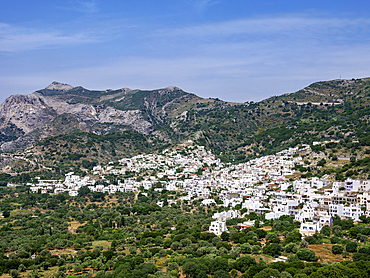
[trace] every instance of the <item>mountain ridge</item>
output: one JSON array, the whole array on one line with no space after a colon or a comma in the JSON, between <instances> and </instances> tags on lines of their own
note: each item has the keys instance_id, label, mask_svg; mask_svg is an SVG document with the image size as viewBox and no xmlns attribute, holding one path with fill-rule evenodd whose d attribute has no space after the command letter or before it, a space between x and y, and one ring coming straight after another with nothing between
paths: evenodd
<instances>
[{"instance_id":1,"label":"mountain ridge","mask_svg":"<svg viewBox=\"0 0 370 278\"><path fill-rule=\"evenodd\" d=\"M15 151L39 142L49 142L48 148L49 152L62 147L58 142L60 135L66 136L63 144L70 146L63 151L82 152L89 151L91 159L115 161L118 156L131 155L143 152L150 152L169 144L175 144L187 139L192 139L211 150L224 161L239 162L259 156L279 151L283 148L295 146L303 142L310 143L324 139L347 140L365 140L370 133L367 122L370 117L370 78L325 81L314 83L296 92L272 97L259 102L232 103L210 98L204 99L175 87L146 91L124 88L116 90L92 91L79 86L67 91L58 90L71 85L61 83L52 85L52 89L42 89L27 96L12 96L0 105L0 139L2 151ZM122 132L131 131L130 135L139 134L145 148L135 147L136 152L129 152L127 148L134 145L134 141L129 139L127 134ZM115 138L124 138L121 144L115 145L113 141L105 146L106 151L100 149L98 145L110 133ZM73 133L85 133L79 140L79 149L69 144L68 137L73 138ZM96 138L95 151L90 150L83 145L89 142L89 134L103 137ZM27 108L21 114L11 105L5 105L13 98L14 103L25 104ZM38 119L33 112L37 110L44 116ZM30 131L32 123L41 125ZM45 156L52 160L59 157ZM42 151L37 150L43 160ZM98 153L104 151L104 158ZM23 121L28 124L23 127Z\"/></svg>"},{"instance_id":2,"label":"mountain ridge","mask_svg":"<svg viewBox=\"0 0 370 278\"><path fill-rule=\"evenodd\" d=\"M24 140L26 136L30 137L39 129L44 129L40 136L44 138L55 134L46 132L49 126L53 126L56 118L63 114L72 114L80 123L80 131L86 131L101 134L108 133L110 129L133 130L143 134L148 134L153 131L153 126L162 124L166 115L166 107L174 104L177 99L187 95L191 98L196 96L186 93L175 86L149 91L133 90L126 88L116 90L94 91L86 89L81 86L74 87L70 85L54 81L44 89L36 91L28 95L13 95L7 98L0 106L0 113L2 120L0 131L7 129L14 129L14 134L21 132L25 136L18 136L17 140L10 140L4 137L0 147L1 151L13 151L33 143L39 138ZM16 144L23 140L25 144Z\"/></svg>"}]
</instances>

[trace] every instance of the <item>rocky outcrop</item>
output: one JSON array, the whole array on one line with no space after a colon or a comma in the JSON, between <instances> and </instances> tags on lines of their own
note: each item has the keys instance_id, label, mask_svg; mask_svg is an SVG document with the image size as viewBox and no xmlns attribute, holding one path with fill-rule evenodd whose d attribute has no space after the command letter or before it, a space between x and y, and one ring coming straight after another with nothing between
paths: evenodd
<instances>
[{"instance_id":1,"label":"rocky outcrop","mask_svg":"<svg viewBox=\"0 0 370 278\"><path fill-rule=\"evenodd\" d=\"M68 85L70 84L65 84L57 82L53 81L55 82L53 82L48 86L44 89L51 90L68 91L74 88L72 87L74 86Z\"/></svg>"},{"instance_id":2,"label":"rocky outcrop","mask_svg":"<svg viewBox=\"0 0 370 278\"><path fill-rule=\"evenodd\" d=\"M69 113L77 116L81 118L82 121L97 121L99 120L97 111L93 105L84 104L80 103L75 104L71 104L65 101L63 101L55 97L45 96L42 95L36 92L34 95L38 96L45 104L56 112L56 114L61 115L59 114Z\"/></svg>"},{"instance_id":3,"label":"rocky outcrop","mask_svg":"<svg viewBox=\"0 0 370 278\"><path fill-rule=\"evenodd\" d=\"M6 99L0 106L0 134L10 133L14 136L0 136L0 151L12 151L26 146L48 136L56 136L58 132L63 133L77 130L94 132L102 134L112 131L131 129L147 135L166 122L166 108L188 94L176 87L172 87L151 91L132 90L125 88L118 90L90 91L82 87L75 87L62 83L54 82L45 88L28 95L13 95ZM56 119L61 115L68 115L73 116L73 121L66 120L61 124Z\"/></svg>"},{"instance_id":4,"label":"rocky outcrop","mask_svg":"<svg viewBox=\"0 0 370 278\"><path fill-rule=\"evenodd\" d=\"M14 95L7 98L4 102L0 104L0 113L4 120L3 124L0 127L0 129L10 122L20 129L27 133L49 122L57 115L54 110L47 105L35 94L29 95Z\"/></svg>"},{"instance_id":5,"label":"rocky outcrop","mask_svg":"<svg viewBox=\"0 0 370 278\"><path fill-rule=\"evenodd\" d=\"M115 109L110 106L102 111L99 115L99 122L104 123L109 123L119 125L124 125L131 126L135 130L141 133L146 134L148 133L152 124L149 122L143 119L142 115L140 110L133 110L123 111Z\"/></svg>"}]
</instances>

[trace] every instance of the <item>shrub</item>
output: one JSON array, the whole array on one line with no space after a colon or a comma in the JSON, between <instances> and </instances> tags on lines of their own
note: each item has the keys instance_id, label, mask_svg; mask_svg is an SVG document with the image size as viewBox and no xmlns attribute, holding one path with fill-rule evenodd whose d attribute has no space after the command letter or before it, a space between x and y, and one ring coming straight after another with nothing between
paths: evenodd
<instances>
[{"instance_id":1,"label":"shrub","mask_svg":"<svg viewBox=\"0 0 370 278\"><path fill-rule=\"evenodd\" d=\"M301 249L299 249L296 254L297 256L300 260L311 261L317 261L318 259L314 251L309 249L303 248Z\"/></svg>"},{"instance_id":2,"label":"shrub","mask_svg":"<svg viewBox=\"0 0 370 278\"><path fill-rule=\"evenodd\" d=\"M332 253L335 254L342 254L344 250L343 246L339 245L333 245L332 248Z\"/></svg>"},{"instance_id":3,"label":"shrub","mask_svg":"<svg viewBox=\"0 0 370 278\"><path fill-rule=\"evenodd\" d=\"M256 265L256 260L253 258L247 255L246 256L238 258L236 261L235 268L240 271L243 272L244 272L249 269L250 266Z\"/></svg>"},{"instance_id":4,"label":"shrub","mask_svg":"<svg viewBox=\"0 0 370 278\"><path fill-rule=\"evenodd\" d=\"M297 244L291 243L287 245L286 244L285 251L288 253L296 253L298 250L297 246L295 245Z\"/></svg>"},{"instance_id":5,"label":"shrub","mask_svg":"<svg viewBox=\"0 0 370 278\"><path fill-rule=\"evenodd\" d=\"M347 243L345 248L347 252L348 252L352 253L357 252L357 243L355 242L350 242L348 243Z\"/></svg>"},{"instance_id":6,"label":"shrub","mask_svg":"<svg viewBox=\"0 0 370 278\"><path fill-rule=\"evenodd\" d=\"M279 256L280 256L283 249L282 245L281 245L277 243L273 243L269 245L267 245L264 247L263 248L263 253L274 257Z\"/></svg>"}]
</instances>

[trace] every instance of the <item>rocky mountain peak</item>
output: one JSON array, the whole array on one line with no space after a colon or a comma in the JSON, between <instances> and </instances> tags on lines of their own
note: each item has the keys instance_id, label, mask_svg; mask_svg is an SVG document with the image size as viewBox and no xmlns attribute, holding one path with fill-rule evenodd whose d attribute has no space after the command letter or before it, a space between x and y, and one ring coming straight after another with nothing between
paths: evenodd
<instances>
[{"instance_id":1,"label":"rocky mountain peak","mask_svg":"<svg viewBox=\"0 0 370 278\"><path fill-rule=\"evenodd\" d=\"M169 91L174 91L181 90L181 89L175 86L169 86L163 89Z\"/></svg>"},{"instance_id":2,"label":"rocky mountain peak","mask_svg":"<svg viewBox=\"0 0 370 278\"><path fill-rule=\"evenodd\" d=\"M175 108L183 105L183 98L188 94L175 86L149 91L133 90L126 88L115 90L106 90L102 91L86 89L80 86L74 86L54 81L48 86L29 95L16 95L10 97L0 105L0 150L5 151L15 150L36 142L41 138L77 131L100 133L118 132L129 129L144 134L149 134L170 121L168 114Z\"/></svg>"},{"instance_id":3,"label":"rocky mountain peak","mask_svg":"<svg viewBox=\"0 0 370 278\"><path fill-rule=\"evenodd\" d=\"M159 89L156 91L162 93L166 94L171 93L177 91L182 91L182 89L175 86L170 86L160 89Z\"/></svg>"},{"instance_id":4,"label":"rocky mountain peak","mask_svg":"<svg viewBox=\"0 0 370 278\"><path fill-rule=\"evenodd\" d=\"M73 86L72 86L68 84L60 83L55 81L53 82L47 87L45 89L51 90L66 91L73 89Z\"/></svg>"}]
</instances>

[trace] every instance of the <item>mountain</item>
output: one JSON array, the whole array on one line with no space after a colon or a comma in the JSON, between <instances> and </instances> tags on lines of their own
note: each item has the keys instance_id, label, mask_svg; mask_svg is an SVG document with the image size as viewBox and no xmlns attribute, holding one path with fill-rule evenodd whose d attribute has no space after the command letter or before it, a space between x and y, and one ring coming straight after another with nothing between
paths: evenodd
<instances>
[{"instance_id":1,"label":"mountain","mask_svg":"<svg viewBox=\"0 0 370 278\"><path fill-rule=\"evenodd\" d=\"M166 124L169 117L176 115L176 108L187 102L201 101L201 99L192 94L187 93L176 87L169 87L162 89L150 91L132 90L125 88L117 90L95 91L88 90L82 87L73 87L67 84L54 82L44 89L35 92L29 95L13 95L6 99L0 106L0 149L6 152L16 150L36 142L42 138L80 131L104 135L108 133L129 130L133 130L143 134L150 134Z\"/></svg>"},{"instance_id":2,"label":"mountain","mask_svg":"<svg viewBox=\"0 0 370 278\"><path fill-rule=\"evenodd\" d=\"M242 162L258 156L271 154L289 147L294 147L302 143L311 144L316 141L332 140L340 140L343 152L351 153L359 158L365 154L366 147L358 147L370 145L370 78L347 80L337 80L318 82L296 92L269 98L260 102L232 103L222 101L218 99L204 99L175 87L147 91L127 89L96 91L54 82L44 89L25 96L19 95L10 97L0 105L0 142L2 151L13 151L28 146L28 160L23 160L18 171L31 170L58 165L60 171L77 170L84 163L87 168L91 164L116 160L124 156L153 152L186 139L192 139L213 152L225 162ZM10 164L5 158L0 162L4 165Z\"/></svg>"}]
</instances>

